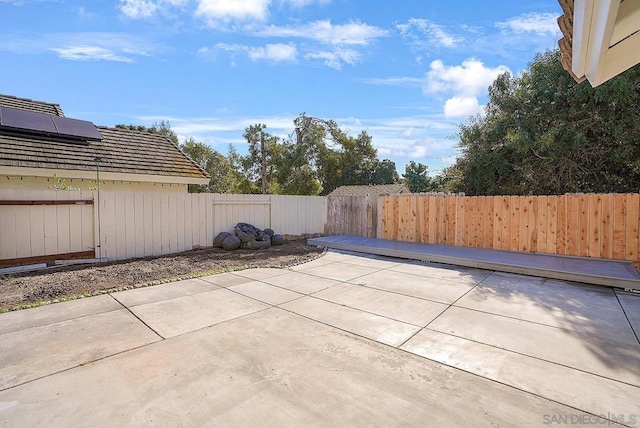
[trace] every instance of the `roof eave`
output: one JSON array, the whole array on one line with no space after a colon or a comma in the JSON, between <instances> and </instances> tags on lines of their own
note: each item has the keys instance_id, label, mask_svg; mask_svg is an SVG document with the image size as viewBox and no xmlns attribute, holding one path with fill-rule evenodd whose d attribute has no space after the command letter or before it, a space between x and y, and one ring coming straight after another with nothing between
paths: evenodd
<instances>
[{"instance_id":1,"label":"roof eave","mask_svg":"<svg viewBox=\"0 0 640 428\"><path fill-rule=\"evenodd\" d=\"M173 176L167 175L140 174L100 171L100 181L120 181L171 184L195 184L204 185L209 184L210 179L202 177ZM96 171L41 168L6 166L0 166L0 175L41 177L50 178L55 176L62 178L96 180Z\"/></svg>"}]
</instances>

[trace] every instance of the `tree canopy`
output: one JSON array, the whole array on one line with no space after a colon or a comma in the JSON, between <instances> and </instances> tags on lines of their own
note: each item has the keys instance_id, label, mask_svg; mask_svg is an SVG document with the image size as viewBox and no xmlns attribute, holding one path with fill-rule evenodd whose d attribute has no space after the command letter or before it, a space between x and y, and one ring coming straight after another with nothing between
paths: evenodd
<instances>
[{"instance_id":1,"label":"tree canopy","mask_svg":"<svg viewBox=\"0 0 640 428\"><path fill-rule=\"evenodd\" d=\"M518 77L507 73L500 75L489 88L489 99L484 114L472 118L460 127L459 133L461 154L455 166L446 172L454 178L451 184L454 190L474 195L521 194L558 194L582 192L637 192L640 186L640 67L635 67L594 89L587 83L577 84L560 65L558 49L536 55L535 60Z\"/></svg>"},{"instance_id":2,"label":"tree canopy","mask_svg":"<svg viewBox=\"0 0 640 428\"><path fill-rule=\"evenodd\" d=\"M283 138L269 134L266 124L256 124L248 126L243 134L248 144L248 153L242 156L231 145L226 156L203 143L191 138L178 144L178 137L167 122L155 123L150 128L134 125L116 125L118 127L166 135L201 168L210 174L211 178L209 185L189 185L190 192L290 194L295 195L310 195L327 194L342 185L369 184L391 184L399 181L395 163L387 159L379 160L370 136L364 131L353 138L334 121L311 117L301 114L294 122L294 131L290 136Z\"/></svg>"}]
</instances>

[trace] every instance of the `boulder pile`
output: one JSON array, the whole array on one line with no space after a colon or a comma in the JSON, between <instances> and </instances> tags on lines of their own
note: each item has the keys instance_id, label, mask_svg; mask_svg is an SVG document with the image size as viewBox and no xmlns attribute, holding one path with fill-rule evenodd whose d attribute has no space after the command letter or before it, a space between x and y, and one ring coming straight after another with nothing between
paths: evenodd
<instances>
[{"instance_id":1,"label":"boulder pile","mask_svg":"<svg viewBox=\"0 0 640 428\"><path fill-rule=\"evenodd\" d=\"M280 245L284 243L284 237L279 234L275 234L273 230L269 228L262 230L248 223L238 223L234 228L234 234L227 232L222 232L217 235L214 240L214 247L221 248L229 251L240 248L247 249L265 249L273 245Z\"/></svg>"}]
</instances>

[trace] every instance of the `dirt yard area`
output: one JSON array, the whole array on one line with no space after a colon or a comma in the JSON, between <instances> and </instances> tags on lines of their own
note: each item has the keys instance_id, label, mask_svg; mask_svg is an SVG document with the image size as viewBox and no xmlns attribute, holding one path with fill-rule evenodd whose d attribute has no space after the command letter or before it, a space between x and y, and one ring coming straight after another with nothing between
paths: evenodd
<instances>
[{"instance_id":1,"label":"dirt yard area","mask_svg":"<svg viewBox=\"0 0 640 428\"><path fill-rule=\"evenodd\" d=\"M104 293L111 291L154 285L160 283L230 271L256 267L287 267L313 260L321 255L321 250L306 245L306 240L286 241L283 245L259 251L251 250L239 250L228 252L221 249L207 249L154 258L145 258L129 261L90 265L59 267L26 273L6 275L0 275L0 312L20 308Z\"/></svg>"}]
</instances>

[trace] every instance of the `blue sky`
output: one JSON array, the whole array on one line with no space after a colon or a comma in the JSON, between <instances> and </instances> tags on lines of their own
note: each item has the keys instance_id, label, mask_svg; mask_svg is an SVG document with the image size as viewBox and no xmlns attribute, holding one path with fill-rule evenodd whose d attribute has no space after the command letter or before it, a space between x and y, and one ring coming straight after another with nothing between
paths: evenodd
<instances>
[{"instance_id":1,"label":"blue sky","mask_svg":"<svg viewBox=\"0 0 640 428\"><path fill-rule=\"evenodd\" d=\"M532 61L536 52L555 47L559 34L555 20L562 13L556 0L490 1L366 0L96 0L89 2L66 0L0 0L0 93L61 104L67 116L109 126L120 123L148 125L166 119L181 138L192 137L225 154L230 142L242 153L247 152L242 135L245 126L264 122L271 133L285 137L293 132L292 120L300 113L337 121L354 135L365 129L371 134L379 157L394 160L401 174L409 159L427 164L434 173L455 161L457 125L482 109L490 82L507 69L516 75Z\"/></svg>"}]
</instances>

